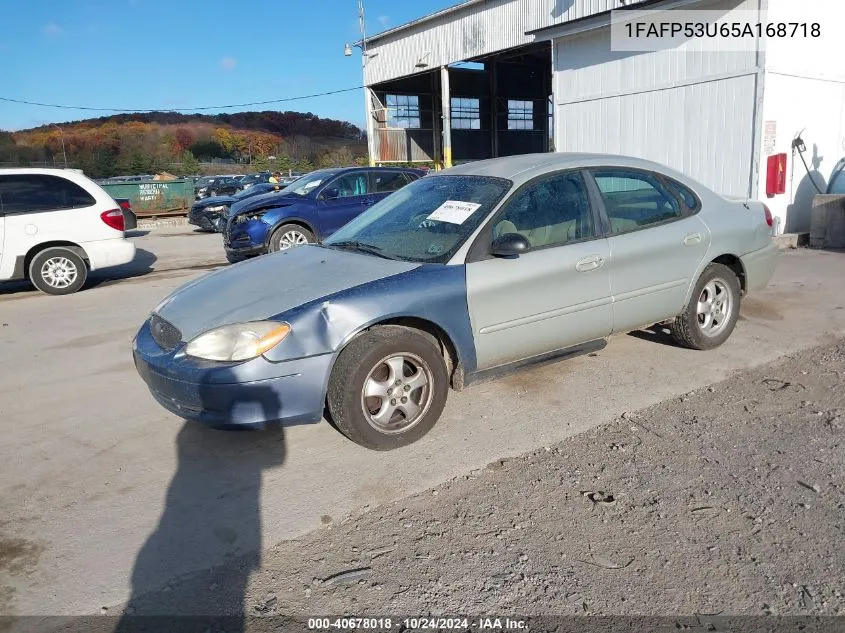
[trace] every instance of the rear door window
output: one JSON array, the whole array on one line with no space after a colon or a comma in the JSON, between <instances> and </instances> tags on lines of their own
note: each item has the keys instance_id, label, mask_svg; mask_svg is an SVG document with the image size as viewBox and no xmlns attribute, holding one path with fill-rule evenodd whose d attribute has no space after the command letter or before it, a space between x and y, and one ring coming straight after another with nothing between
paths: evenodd
<instances>
[{"instance_id":1,"label":"rear door window","mask_svg":"<svg viewBox=\"0 0 845 633\"><path fill-rule=\"evenodd\" d=\"M368 184L368 180L366 172L357 172L341 176L328 185L330 189L337 189L337 198L343 198L366 195L369 191Z\"/></svg>"},{"instance_id":2,"label":"rear door window","mask_svg":"<svg viewBox=\"0 0 845 633\"><path fill-rule=\"evenodd\" d=\"M620 234L677 219L682 214L678 200L662 185L658 179L649 173L623 169L595 169L592 173L601 193L612 234Z\"/></svg>"},{"instance_id":3,"label":"rear door window","mask_svg":"<svg viewBox=\"0 0 845 633\"><path fill-rule=\"evenodd\" d=\"M405 186L408 182L403 172L382 172L376 171L372 172L373 193L387 193L395 191Z\"/></svg>"},{"instance_id":4,"label":"rear door window","mask_svg":"<svg viewBox=\"0 0 845 633\"><path fill-rule=\"evenodd\" d=\"M676 181L666 178L664 178L668 188L675 194L690 211L698 210L700 204L696 195L689 189Z\"/></svg>"},{"instance_id":5,"label":"rear door window","mask_svg":"<svg viewBox=\"0 0 845 633\"><path fill-rule=\"evenodd\" d=\"M4 213L30 213L90 207L96 203L95 199L79 185L61 177L43 174L0 175L0 199Z\"/></svg>"}]
</instances>

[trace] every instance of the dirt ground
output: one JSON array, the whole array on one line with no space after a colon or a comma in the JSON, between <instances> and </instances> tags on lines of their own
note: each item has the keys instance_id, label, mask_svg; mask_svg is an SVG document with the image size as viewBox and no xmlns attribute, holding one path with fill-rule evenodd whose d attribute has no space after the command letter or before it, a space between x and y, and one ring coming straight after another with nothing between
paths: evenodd
<instances>
[{"instance_id":1,"label":"dirt ground","mask_svg":"<svg viewBox=\"0 0 845 633\"><path fill-rule=\"evenodd\" d=\"M720 614L759 616L845 616L845 449L845 341L829 343L637 413L626 414L610 424L515 459L501 461L413 497L333 523L327 516L325 528L296 541L283 542L266 553L245 587L238 579L238 562L184 579L128 606L130 614L378 614L617 615Z\"/></svg>"}]
</instances>

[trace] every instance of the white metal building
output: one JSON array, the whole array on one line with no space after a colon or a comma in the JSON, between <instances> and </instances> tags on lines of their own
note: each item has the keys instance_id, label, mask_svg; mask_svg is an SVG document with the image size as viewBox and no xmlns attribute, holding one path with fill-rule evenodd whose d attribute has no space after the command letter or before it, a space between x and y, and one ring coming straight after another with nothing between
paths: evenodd
<instances>
[{"instance_id":1,"label":"white metal building","mask_svg":"<svg viewBox=\"0 0 845 633\"><path fill-rule=\"evenodd\" d=\"M549 150L618 153L648 158L672 166L724 194L766 199L766 158L781 151L788 154L786 193L767 200L783 231L808 232L811 196L827 187L845 153L845 65L842 51L830 48L831 38L779 38L738 51L726 44L724 51L691 39L672 50L632 52L612 51L610 36L611 11L623 8L660 10L705 9L746 18L752 11L764 23L788 19L782 3L797 0L470 0L371 37L363 43L368 135L371 160L376 163L432 161L439 165L498 156ZM825 33L843 30L845 4L839 0L804 0L817 8L824 6L820 25ZM791 142L799 133L806 144L805 158L815 181L811 180ZM845 191L845 174L833 183L833 192Z\"/></svg>"}]
</instances>

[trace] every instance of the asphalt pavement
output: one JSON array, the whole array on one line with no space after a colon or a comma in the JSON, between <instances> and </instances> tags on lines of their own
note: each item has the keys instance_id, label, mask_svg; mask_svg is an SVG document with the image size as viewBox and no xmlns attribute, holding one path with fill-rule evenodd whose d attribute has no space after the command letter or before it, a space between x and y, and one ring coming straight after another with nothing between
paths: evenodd
<instances>
[{"instance_id":1,"label":"asphalt pavement","mask_svg":"<svg viewBox=\"0 0 845 633\"><path fill-rule=\"evenodd\" d=\"M504 457L518 455L577 434L620 416L732 376L736 372L836 338L845 331L845 254L803 250L786 252L768 290L746 299L736 332L723 348L705 353L679 349L660 333L641 332L614 337L599 355L579 358L521 372L451 394L444 415L432 433L417 444L389 453L373 453L352 444L325 422L273 432L223 432L187 424L157 406L134 371L129 343L146 315L168 292L225 262L219 235L194 233L188 226L134 233L140 256L133 266L96 276L92 287L69 297L45 297L19 285L0 288L0 417L4 430L0 454L0 614L87 614L165 586L182 575L241 559L256 567L267 548L378 505L416 493Z\"/></svg>"}]
</instances>

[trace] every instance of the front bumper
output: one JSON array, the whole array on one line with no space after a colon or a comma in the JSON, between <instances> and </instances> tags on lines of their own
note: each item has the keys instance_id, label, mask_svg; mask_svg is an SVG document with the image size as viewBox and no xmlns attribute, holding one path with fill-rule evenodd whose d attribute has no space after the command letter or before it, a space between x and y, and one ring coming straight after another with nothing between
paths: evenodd
<instances>
[{"instance_id":1,"label":"front bumper","mask_svg":"<svg viewBox=\"0 0 845 633\"><path fill-rule=\"evenodd\" d=\"M216 426L260 427L269 422L296 424L319 422L322 416L332 356L328 354L275 363L261 357L240 363L219 363L186 357L183 344L170 352L164 350L153 340L147 320L133 342L133 353L136 369L159 404L179 417Z\"/></svg>"},{"instance_id":2,"label":"front bumper","mask_svg":"<svg viewBox=\"0 0 845 633\"><path fill-rule=\"evenodd\" d=\"M199 209L191 209L188 215L188 223L192 225L197 226L205 230L221 232L225 226L225 222L224 211L216 211L212 212L201 208Z\"/></svg>"},{"instance_id":3,"label":"front bumper","mask_svg":"<svg viewBox=\"0 0 845 633\"><path fill-rule=\"evenodd\" d=\"M266 253L266 241L270 227L260 219L252 219L245 222L236 223L235 218L227 218L227 225L224 231L224 247L229 257L244 258Z\"/></svg>"}]
</instances>

